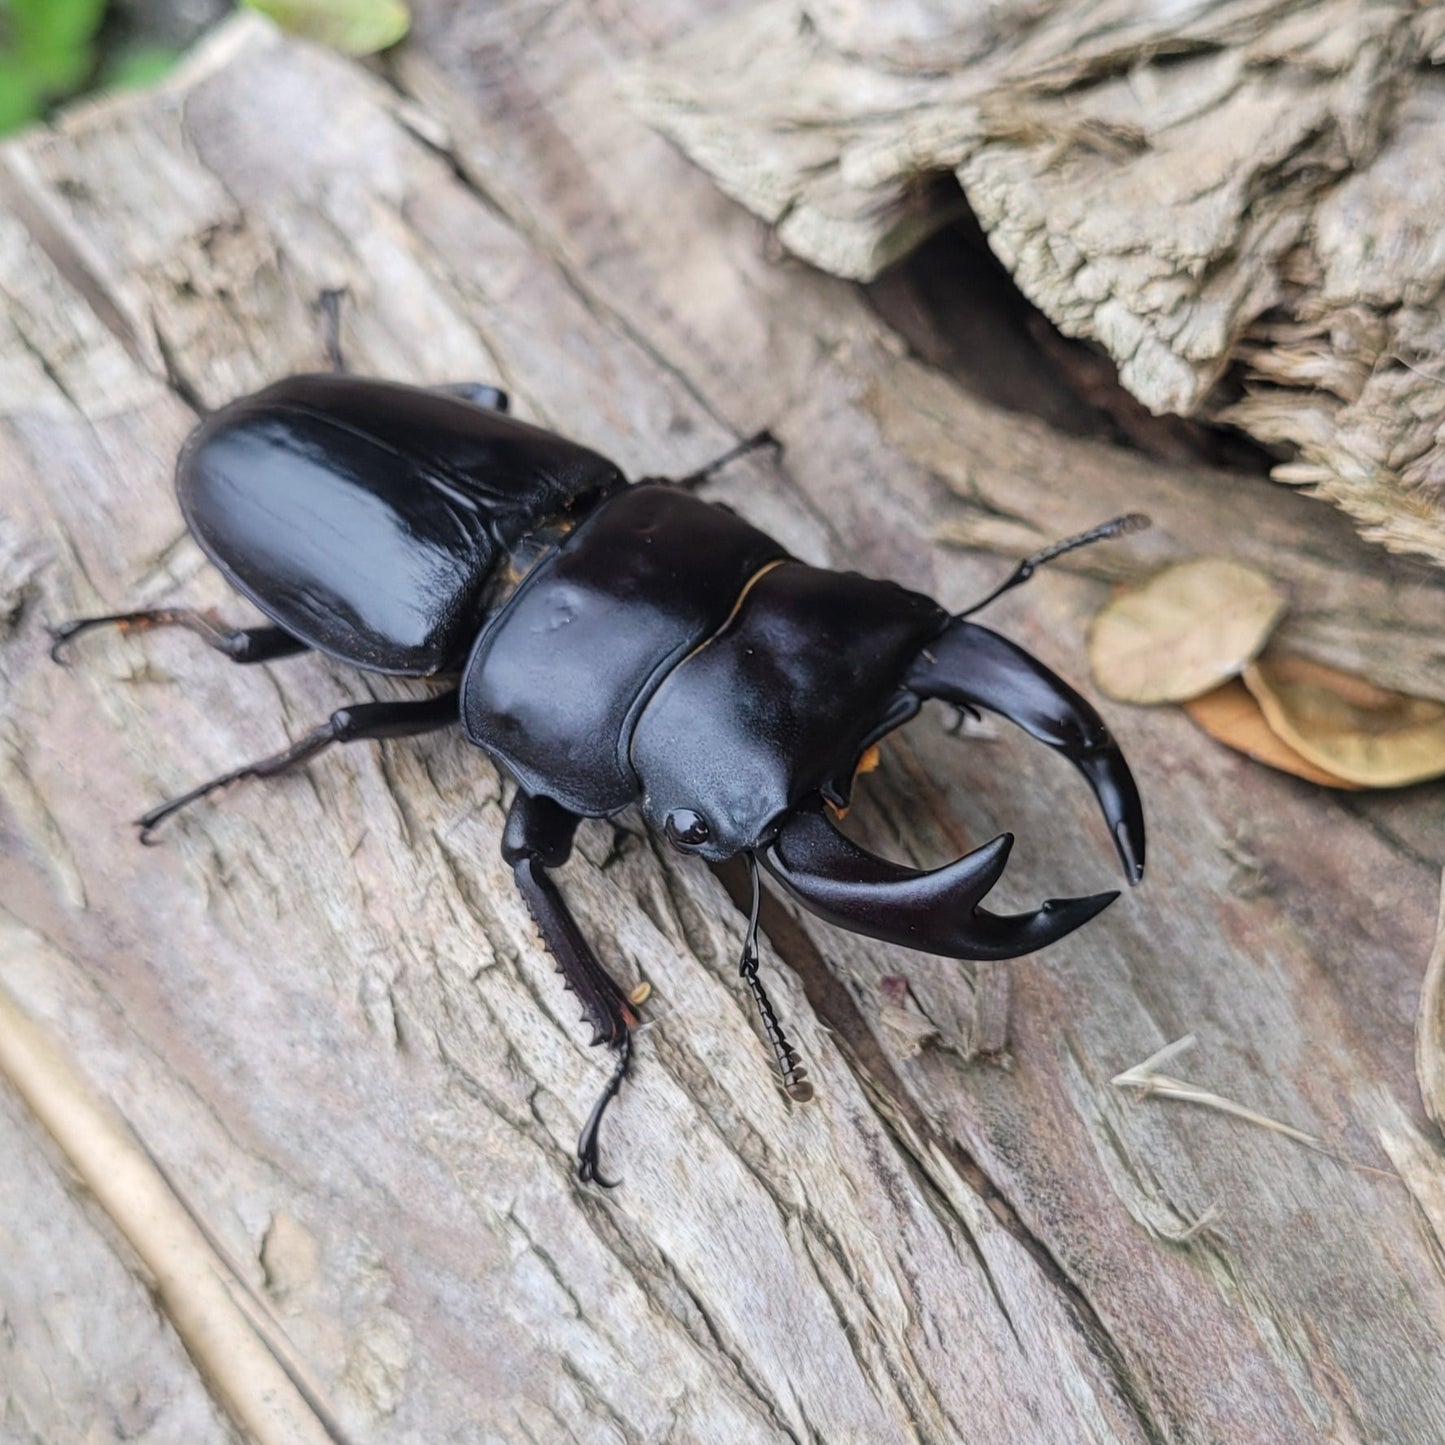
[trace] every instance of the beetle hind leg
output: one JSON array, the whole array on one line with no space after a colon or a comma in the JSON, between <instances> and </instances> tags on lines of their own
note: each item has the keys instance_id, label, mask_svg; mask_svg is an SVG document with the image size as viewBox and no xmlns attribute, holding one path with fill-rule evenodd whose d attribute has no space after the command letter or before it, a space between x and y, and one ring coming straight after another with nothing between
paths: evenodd
<instances>
[{"instance_id":1,"label":"beetle hind leg","mask_svg":"<svg viewBox=\"0 0 1445 1445\"><path fill-rule=\"evenodd\" d=\"M613 1071L581 1131L577 1153L580 1179L610 1188L615 1182L601 1176L599 1162L599 1134L603 1115L628 1074L631 1060L631 1031L641 1021L627 997L603 967L576 923L548 872L566 863L580 818L546 797L532 796L519 789L509 812L503 838L503 858L512 866L519 891L568 988L575 992L583 1004L584 1019L593 1027L592 1046L606 1044L617 1055Z\"/></svg>"},{"instance_id":2,"label":"beetle hind leg","mask_svg":"<svg viewBox=\"0 0 1445 1445\"><path fill-rule=\"evenodd\" d=\"M136 821L142 843L152 843L154 830L163 820L214 792L241 780L276 777L301 766L335 743L409 736L437 730L459 721L459 694L455 688L425 699L355 704L335 711L326 722L310 730L288 748L215 777L149 811Z\"/></svg>"},{"instance_id":3,"label":"beetle hind leg","mask_svg":"<svg viewBox=\"0 0 1445 1445\"><path fill-rule=\"evenodd\" d=\"M71 640L86 632L112 625L123 632L149 631L165 627L180 627L198 636L212 649L240 664L258 663L310 651L308 644L275 624L246 628L230 628L206 613L195 609L167 608L76 619L48 628L52 641L50 654L53 661L63 662L62 651Z\"/></svg>"}]
</instances>

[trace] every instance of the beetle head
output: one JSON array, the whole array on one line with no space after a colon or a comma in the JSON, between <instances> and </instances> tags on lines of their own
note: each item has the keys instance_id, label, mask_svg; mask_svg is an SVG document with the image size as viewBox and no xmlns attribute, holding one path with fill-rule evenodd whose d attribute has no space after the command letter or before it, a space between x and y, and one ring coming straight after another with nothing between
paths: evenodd
<instances>
[{"instance_id":1,"label":"beetle head","mask_svg":"<svg viewBox=\"0 0 1445 1445\"><path fill-rule=\"evenodd\" d=\"M773 560L751 577L727 623L672 668L646 702L629 737L629 763L642 785L644 815L678 846L715 862L766 845L784 817L811 795L830 792L840 774L846 787L858 756L880 731L878 719L912 715L919 702L899 692L900 675L925 641L938 635L949 619L933 600L888 582L819 569L791 560Z\"/></svg>"},{"instance_id":2,"label":"beetle head","mask_svg":"<svg viewBox=\"0 0 1445 1445\"><path fill-rule=\"evenodd\" d=\"M990 959L1020 956L1061 938L1105 907L1117 893L1049 901L1033 913L1000 918L978 906L1003 871L1013 839L1006 834L944 868L924 873L873 857L838 833L823 804L845 800L858 760L871 743L915 714L925 697L996 711L1074 762L1096 793L1130 883L1140 881L1144 860L1144 821L1135 782L1102 720L1088 702L1029 654L986 628L945 613L927 598L890 584L785 562L766 570L728 625L671 670L645 705L630 738L630 764L641 782L643 815L677 847L714 862L750 852L807 907L840 926L919 949L964 958Z\"/></svg>"},{"instance_id":3,"label":"beetle head","mask_svg":"<svg viewBox=\"0 0 1445 1445\"><path fill-rule=\"evenodd\" d=\"M665 767L654 765L644 774L646 790L641 808L648 823L678 849L716 863L756 849L773 836L778 822L791 808L785 759L777 758L761 747L745 750L735 747L716 748L704 733L693 747L668 753Z\"/></svg>"}]
</instances>

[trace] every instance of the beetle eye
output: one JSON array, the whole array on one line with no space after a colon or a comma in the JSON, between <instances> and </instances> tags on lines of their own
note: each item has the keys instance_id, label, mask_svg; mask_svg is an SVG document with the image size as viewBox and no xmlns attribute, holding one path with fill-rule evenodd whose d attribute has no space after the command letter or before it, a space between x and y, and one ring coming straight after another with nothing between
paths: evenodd
<instances>
[{"instance_id":1,"label":"beetle eye","mask_svg":"<svg viewBox=\"0 0 1445 1445\"><path fill-rule=\"evenodd\" d=\"M691 809L675 809L666 816L665 831L671 843L680 849L687 850L701 846L709 840L711 833L708 823L701 815Z\"/></svg>"}]
</instances>

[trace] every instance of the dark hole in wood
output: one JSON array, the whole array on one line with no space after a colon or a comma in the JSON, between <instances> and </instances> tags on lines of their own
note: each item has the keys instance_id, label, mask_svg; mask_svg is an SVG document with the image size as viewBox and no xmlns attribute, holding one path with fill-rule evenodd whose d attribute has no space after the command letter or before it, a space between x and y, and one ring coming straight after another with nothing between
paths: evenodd
<instances>
[{"instance_id":1,"label":"dark hole in wood","mask_svg":"<svg viewBox=\"0 0 1445 1445\"><path fill-rule=\"evenodd\" d=\"M1038 417L1068 434L1111 441L1164 460L1225 466L1265 475L1275 458L1236 430L1175 416L1154 416L1121 386L1113 361L1096 345L1066 337L1024 296L993 251L955 181L957 218L863 290L879 315L903 337L918 358L944 371L977 396L1005 408Z\"/></svg>"}]
</instances>

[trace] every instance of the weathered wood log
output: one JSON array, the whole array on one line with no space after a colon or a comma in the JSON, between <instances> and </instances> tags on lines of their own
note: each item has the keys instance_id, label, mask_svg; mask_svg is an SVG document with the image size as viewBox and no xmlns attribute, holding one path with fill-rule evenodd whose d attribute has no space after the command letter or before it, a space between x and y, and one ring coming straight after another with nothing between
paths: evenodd
<instances>
[{"instance_id":1,"label":"weathered wood log","mask_svg":"<svg viewBox=\"0 0 1445 1445\"><path fill-rule=\"evenodd\" d=\"M1182 10L1127 0L1062 5L935 3L887 7L770 0L641 63L629 83L634 102L800 255L840 275L871 278L954 212L959 193L927 181L955 175L994 248L1027 296L1067 334L1096 340L1115 358L1124 385L1153 411L1227 419L1286 455L1273 475L1341 505L1375 541L1445 563L1445 303L1445 254L1438 219L1445 210L1445 22L1439 9L1397 0L1303 5L1299 0L1214 0Z\"/></svg>"},{"instance_id":2,"label":"weathered wood log","mask_svg":"<svg viewBox=\"0 0 1445 1445\"><path fill-rule=\"evenodd\" d=\"M1233 542L1293 586L1300 647L1421 692L1439 675L1441 582L1426 568L1374 552L1331 511L1233 476L1150 464L978 404L913 360L847 285L770 261L762 230L633 118L610 89L619 65L696 21L689 6L650 8L645 32L578 7L428 7L386 81L247 22L225 32L163 92L104 103L0 150L0 897L5 1072L13 1158L0 1186L0 1420L39 1438L292 1439L306 1427L349 1440L1427 1440L1445 1433L1440 1242L1416 1206L1445 1166L1414 1086L1411 1033L1445 848L1438 789L1341 800L1223 753L1174 712L1112 712L1147 792L1154 856L1146 886L1067 944L1019 965L973 969L848 937L774 904L764 916L772 990L819 1087L806 1108L781 1097L735 969L742 924L720 883L624 819L587 827L562 887L618 976L654 985L638 1065L605 1136L624 1186L609 1195L576 1185L569 1154L606 1062L589 1050L497 852L508 783L456 736L340 751L294 779L233 794L178 821L160 850L137 849L125 821L161 797L295 735L343 700L401 690L316 658L236 669L183 637L87 638L65 671L48 664L43 623L97 607L183 598L243 614L183 532L169 490L170 461L198 409L323 359L317 296L345 288L343 347L354 370L411 380L498 380L530 415L612 454L633 473L689 470L743 432L772 424L788 446L783 463L746 462L713 489L803 555L900 577L961 606L1037 540L1142 501L1159 521L1137 555L1086 555L1000 606L1000 625L1077 677L1084 623L1119 570ZM1010 902L1107 879L1106 847L1077 778L1013 739L962 744L928 716L891 748L857 815L865 838L904 857L931 858L1016 827ZM1135 1100L1108 1081L1188 1030L1201 1038L1188 1074L1378 1170L1408 1158L1411 1187L1206 1110ZM181 1202L199 1234L274 1372L217 1358L208 1314L183 1286L201 1245L146 1226ZM47 1069L37 1025L67 1062Z\"/></svg>"}]
</instances>

